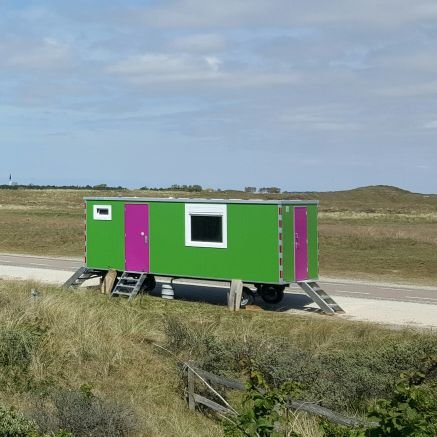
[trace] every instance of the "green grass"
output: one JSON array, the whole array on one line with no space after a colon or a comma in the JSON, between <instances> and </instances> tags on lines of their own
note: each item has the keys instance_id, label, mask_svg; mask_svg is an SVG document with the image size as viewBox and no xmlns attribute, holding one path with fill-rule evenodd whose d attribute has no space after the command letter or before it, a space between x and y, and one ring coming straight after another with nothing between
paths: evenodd
<instances>
[{"instance_id":1,"label":"green grass","mask_svg":"<svg viewBox=\"0 0 437 437\"><path fill-rule=\"evenodd\" d=\"M356 411L372 397L380 395L395 381L399 372L419 364L420 355L437 349L436 335L426 331L392 330L380 326L312 315L296 315L262 312L229 313L225 308L205 304L166 300L145 296L130 303L123 299L111 299L94 291L63 291L45 285L22 282L0 281L0 404L41 419L46 414L53 414L52 399L72 402L82 387L92 386L92 392L107 405L118 403L126 410L133 412L138 428L132 435L157 436L221 436L221 423L198 412L190 412L185 404L177 360L193 360L203 367L228 376L244 378L244 372L253 367L260 369L273 382L290 378L300 380L307 385L306 396L341 410ZM303 418L296 424L305 429L303 435L319 436L314 418ZM36 301L32 301L30 291L31 287L37 287L41 294ZM175 355L168 354L155 347L154 343L167 346ZM238 397L228 395L238 409Z\"/></svg>"},{"instance_id":2,"label":"green grass","mask_svg":"<svg viewBox=\"0 0 437 437\"><path fill-rule=\"evenodd\" d=\"M319 193L288 193L277 195L263 195L233 191L193 193L144 191L30 190L0 190L0 251L46 255L83 256L84 242L83 196L122 196L165 197L195 197L313 199L320 199L320 271L322 275L432 284L437 280L437 196L413 193L393 187L377 186L346 191Z\"/></svg>"}]
</instances>

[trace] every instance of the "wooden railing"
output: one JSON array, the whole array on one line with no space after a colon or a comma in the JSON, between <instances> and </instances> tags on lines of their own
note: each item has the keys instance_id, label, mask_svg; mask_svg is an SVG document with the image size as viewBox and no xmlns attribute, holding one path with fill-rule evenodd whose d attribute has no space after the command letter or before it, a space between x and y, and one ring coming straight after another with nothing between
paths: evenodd
<instances>
[{"instance_id":1,"label":"wooden railing","mask_svg":"<svg viewBox=\"0 0 437 437\"><path fill-rule=\"evenodd\" d=\"M224 378L196 367L189 363L184 363L184 370L186 373L187 389L188 405L190 410L194 410L197 404L207 407L223 415L238 415L237 411L231 406L221 394L216 391L212 385L214 384L238 391L245 391L246 387L241 381ZM321 417L329 421L340 425L357 428L357 427L370 428L374 428L379 425L375 422L369 422L346 416L316 404L300 400L289 399L287 407L292 410L301 411ZM208 398L203 395L196 393L196 381L200 381L209 391L219 398L222 403L219 403Z\"/></svg>"}]
</instances>

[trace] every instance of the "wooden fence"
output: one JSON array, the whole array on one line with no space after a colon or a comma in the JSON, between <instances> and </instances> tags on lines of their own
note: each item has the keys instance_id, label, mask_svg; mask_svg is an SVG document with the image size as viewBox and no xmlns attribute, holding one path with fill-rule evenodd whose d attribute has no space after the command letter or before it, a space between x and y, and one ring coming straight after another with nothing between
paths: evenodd
<instances>
[{"instance_id":1,"label":"wooden fence","mask_svg":"<svg viewBox=\"0 0 437 437\"><path fill-rule=\"evenodd\" d=\"M186 373L187 389L188 405L190 410L194 410L197 404L207 407L223 415L234 415L238 414L226 400L211 386L214 384L238 391L245 391L246 389L243 383L237 380L227 379L195 367L189 363L184 363L184 370ZM300 400L289 399L288 404L289 409L297 411L301 411L321 417L329 421L343 426L354 427L375 428L379 424L375 422L368 422L354 418L348 417L316 404ZM209 391L219 398L222 403L221 404L195 392L196 381L200 381Z\"/></svg>"}]
</instances>

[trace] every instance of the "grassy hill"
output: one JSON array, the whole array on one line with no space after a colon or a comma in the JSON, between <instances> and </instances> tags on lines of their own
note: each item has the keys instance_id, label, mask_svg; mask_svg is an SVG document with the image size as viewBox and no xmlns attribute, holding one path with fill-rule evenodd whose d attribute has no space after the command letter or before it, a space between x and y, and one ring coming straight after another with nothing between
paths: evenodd
<instances>
[{"instance_id":1,"label":"grassy hill","mask_svg":"<svg viewBox=\"0 0 437 437\"><path fill-rule=\"evenodd\" d=\"M135 190L108 191L4 189L0 190L0 251L49 255L81 256L83 252L83 196L95 196L194 197L253 198L316 199L320 201L320 245L321 274L326 276L349 277L435 284L437 277L437 195L425 195L387 186L371 186L346 191L330 192L285 193L277 195L254 194L237 191L205 192L195 193Z\"/></svg>"},{"instance_id":2,"label":"grassy hill","mask_svg":"<svg viewBox=\"0 0 437 437\"><path fill-rule=\"evenodd\" d=\"M182 361L193 360L198 366L215 373L244 380L249 371L258 370L273 386L290 379L302 383L303 399L318 402L337 411L360 416L374 398L388 398L400 372L418 369L421 357L437 354L436 333L407 330L392 330L374 325L312 315L290 315L268 312L245 312L232 313L221 307L198 303L164 300L158 297L145 296L129 303L126 299L110 299L97 291L87 290L71 292L33 283L0 281L0 407L12 407L38 422L41 431L49 432L63 428L77 435L114 436L217 436L224 435L220 419L188 410L184 397L184 386L178 366ZM306 436L321 437L316 417L299 414L291 418L297 431ZM240 398L233 393L224 393L237 410L241 408ZM39 289L39 298L31 300L30 290L33 286ZM154 344L163 345L171 354L157 348Z\"/></svg>"}]
</instances>

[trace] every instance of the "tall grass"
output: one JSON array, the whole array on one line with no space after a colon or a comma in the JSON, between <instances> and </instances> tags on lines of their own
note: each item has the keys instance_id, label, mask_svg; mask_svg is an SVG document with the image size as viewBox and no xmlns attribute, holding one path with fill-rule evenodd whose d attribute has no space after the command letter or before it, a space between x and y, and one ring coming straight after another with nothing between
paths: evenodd
<instances>
[{"instance_id":1,"label":"tall grass","mask_svg":"<svg viewBox=\"0 0 437 437\"><path fill-rule=\"evenodd\" d=\"M0 308L0 374L5 381L0 387L0 401L31 413L33 418L43 417L42 405L49 410L59 407L57 415L51 419L55 425L68 413L71 420L79 420L81 408L80 397L76 395L85 384L91 386L93 395L102 400L93 407L94 411L113 412L106 417L114 421L116 410L121 412L132 411L137 429L132 435L163 436L185 435L190 436L211 436L220 435L220 427L200 415L187 412L181 392L177 389L179 382L176 364L172 358L155 352L152 343L164 339L160 327L161 313L146 310L146 298L141 304L129 305L124 301L111 300L85 292L73 293L33 284L1 281L0 286L0 300L4 303ZM33 302L30 293L31 286L40 288L41 296ZM71 404L66 410L65 403Z\"/></svg>"},{"instance_id":2,"label":"tall grass","mask_svg":"<svg viewBox=\"0 0 437 437\"><path fill-rule=\"evenodd\" d=\"M178 361L193 360L204 368L224 375L243 378L247 369L258 368L274 385L290 378L305 383L307 399L320 401L329 406L348 411L362 410L371 397L383 395L388 392L399 371L414 368L420 356L437 350L437 338L431 331L393 330L366 323L357 323L309 314L302 316L275 313L229 312L224 308L204 304L165 300L145 296L130 303L123 299L112 299L90 290L70 292L40 284L0 281L0 404L17 409L33 419L46 431L75 425L75 435L86 435L83 430L93 428L94 435L199 436L217 436L223 434L220 422L187 409L178 368ZM317 435L317 420L298 416L295 425L296 429L307 429L303 435ZM34 301L29 293L32 287L39 288L40 296ZM173 354L163 353L155 344L165 345ZM238 408L238 396L234 400Z\"/></svg>"}]
</instances>

